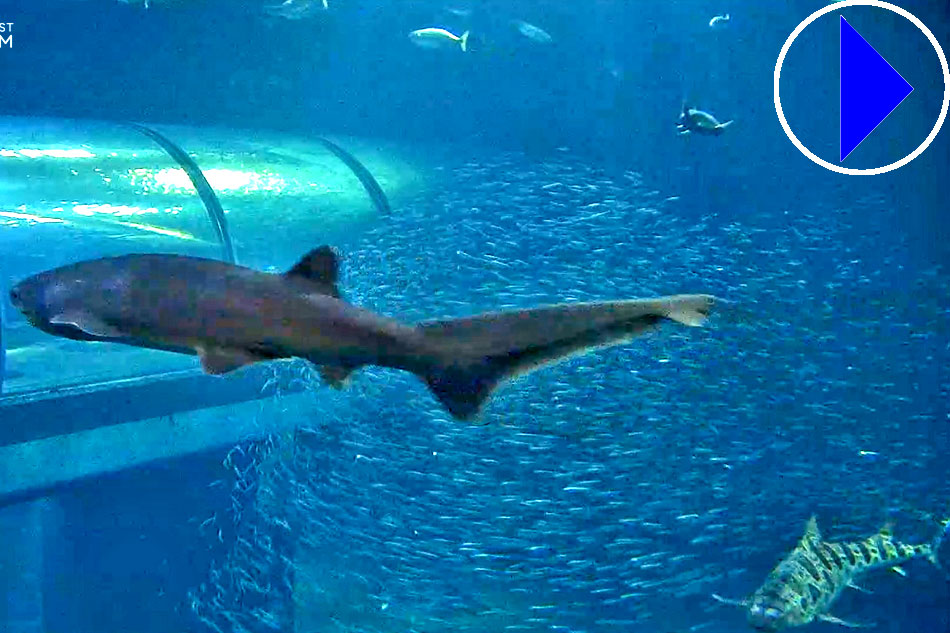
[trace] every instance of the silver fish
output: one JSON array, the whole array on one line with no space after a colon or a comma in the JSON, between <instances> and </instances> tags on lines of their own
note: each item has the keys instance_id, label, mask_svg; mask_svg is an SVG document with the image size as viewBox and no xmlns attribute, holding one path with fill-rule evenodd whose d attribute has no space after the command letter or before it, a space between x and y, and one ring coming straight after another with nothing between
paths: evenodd
<instances>
[{"instance_id":1,"label":"silver fish","mask_svg":"<svg viewBox=\"0 0 950 633\"><path fill-rule=\"evenodd\" d=\"M291 20L298 20L313 16L320 10L328 10L328 0L286 0L278 5L269 5L262 8L266 14Z\"/></svg>"},{"instance_id":2,"label":"silver fish","mask_svg":"<svg viewBox=\"0 0 950 633\"><path fill-rule=\"evenodd\" d=\"M456 35L445 29L439 28L424 28L410 32L409 37L412 42L418 46L424 48L435 49L460 47L463 52L468 51L468 42L470 31L464 31L461 36Z\"/></svg>"},{"instance_id":3,"label":"silver fish","mask_svg":"<svg viewBox=\"0 0 950 633\"><path fill-rule=\"evenodd\" d=\"M711 29L721 29L727 27L731 19L730 13L723 14L717 15L711 18L708 24Z\"/></svg>"},{"instance_id":4,"label":"silver fish","mask_svg":"<svg viewBox=\"0 0 950 633\"><path fill-rule=\"evenodd\" d=\"M719 136L725 129L733 124L732 120L721 123L711 114L707 112L693 108L684 103L677 125L677 130L680 135L684 135L692 132L703 135Z\"/></svg>"},{"instance_id":5,"label":"silver fish","mask_svg":"<svg viewBox=\"0 0 950 633\"><path fill-rule=\"evenodd\" d=\"M552 36L544 30L542 28L521 20L515 20L514 24L520 33L529 39L539 43L549 43L553 41Z\"/></svg>"}]
</instances>

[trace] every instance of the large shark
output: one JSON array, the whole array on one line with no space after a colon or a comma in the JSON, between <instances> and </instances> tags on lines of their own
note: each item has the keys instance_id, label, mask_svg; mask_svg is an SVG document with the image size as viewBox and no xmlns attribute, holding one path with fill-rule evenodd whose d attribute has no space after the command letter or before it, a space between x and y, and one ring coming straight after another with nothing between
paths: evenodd
<instances>
[{"instance_id":1,"label":"large shark","mask_svg":"<svg viewBox=\"0 0 950 633\"><path fill-rule=\"evenodd\" d=\"M18 283L10 292L11 301L34 326L51 334L76 340L113 342L198 355L205 373L223 374L254 362L300 356L317 365L325 381L338 388L355 369L369 364L411 371L425 381L441 403L458 419L472 419L498 384L566 357L626 341L669 319L693 327L703 323L715 300L709 295L683 295L634 300L563 304L407 325L346 302L337 290L338 260L332 248L323 245L309 253L284 274L272 274L215 260L166 254L138 254L83 261L37 274Z\"/></svg>"}]
</instances>

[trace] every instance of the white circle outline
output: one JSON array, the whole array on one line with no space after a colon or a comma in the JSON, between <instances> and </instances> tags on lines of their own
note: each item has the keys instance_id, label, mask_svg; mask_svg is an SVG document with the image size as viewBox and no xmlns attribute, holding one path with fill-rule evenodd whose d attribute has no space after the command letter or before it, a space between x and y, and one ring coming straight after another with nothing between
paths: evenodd
<instances>
[{"instance_id":1,"label":"white circle outline","mask_svg":"<svg viewBox=\"0 0 950 633\"><path fill-rule=\"evenodd\" d=\"M844 0L825 7L813 13L797 26L783 45L774 70L774 103L779 120L786 134L793 144L810 160L834 172L850 175L878 175L900 168L922 154L933 141L939 132L946 118L950 104L950 68L941 46L930 30L914 15L902 8L879 0ZM785 117L781 104L779 95L780 75L785 58L793 42L806 27L823 15L850 6L871 6L892 11L908 20L924 33L936 51L943 71L944 93L942 107L935 126L927 137L912 153L893 163L880 167L868 169L846 168L824 160L813 153L805 147L792 131Z\"/></svg>"}]
</instances>

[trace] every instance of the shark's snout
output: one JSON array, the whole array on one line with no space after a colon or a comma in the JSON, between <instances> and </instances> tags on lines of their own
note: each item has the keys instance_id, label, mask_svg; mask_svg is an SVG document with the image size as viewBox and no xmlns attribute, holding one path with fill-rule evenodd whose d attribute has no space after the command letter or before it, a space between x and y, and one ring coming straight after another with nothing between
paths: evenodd
<instances>
[{"instance_id":1,"label":"shark's snout","mask_svg":"<svg viewBox=\"0 0 950 633\"><path fill-rule=\"evenodd\" d=\"M42 288L38 287L36 283L30 283L30 279L18 281L10 290L8 294L11 304L28 319L34 322L37 320L42 319L46 312L44 303L42 302L43 296Z\"/></svg>"},{"instance_id":2,"label":"shark's snout","mask_svg":"<svg viewBox=\"0 0 950 633\"><path fill-rule=\"evenodd\" d=\"M9 290L9 298L13 306L22 312L24 309L24 293L21 284L16 284Z\"/></svg>"},{"instance_id":3,"label":"shark's snout","mask_svg":"<svg viewBox=\"0 0 950 633\"><path fill-rule=\"evenodd\" d=\"M19 307L19 288L15 286L10 290L9 295L11 302L15 306Z\"/></svg>"},{"instance_id":4,"label":"shark's snout","mask_svg":"<svg viewBox=\"0 0 950 633\"><path fill-rule=\"evenodd\" d=\"M777 631L780 627L782 616L781 610L771 606L753 605L748 612L748 621L753 628L759 631Z\"/></svg>"}]
</instances>

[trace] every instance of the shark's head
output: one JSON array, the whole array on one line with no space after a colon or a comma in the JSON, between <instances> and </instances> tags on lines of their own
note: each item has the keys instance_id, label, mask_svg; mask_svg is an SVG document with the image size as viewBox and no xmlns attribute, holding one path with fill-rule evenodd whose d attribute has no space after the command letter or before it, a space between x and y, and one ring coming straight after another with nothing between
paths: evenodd
<instances>
[{"instance_id":1,"label":"shark's head","mask_svg":"<svg viewBox=\"0 0 950 633\"><path fill-rule=\"evenodd\" d=\"M780 566L749 600L747 615L750 626L759 631L771 632L805 624L811 620L812 601L808 600L808 588L800 585L794 576Z\"/></svg>"},{"instance_id":2,"label":"shark's head","mask_svg":"<svg viewBox=\"0 0 950 633\"><path fill-rule=\"evenodd\" d=\"M82 340L88 340L92 338L73 325L50 322L57 317L67 314L81 304L84 292L88 286L88 282L81 277L62 273L61 269L41 273L27 278L14 285L9 292L9 297L12 304L34 326L53 335Z\"/></svg>"},{"instance_id":3,"label":"shark's head","mask_svg":"<svg viewBox=\"0 0 950 633\"><path fill-rule=\"evenodd\" d=\"M790 603L782 597L786 595L779 586L768 583L749 598L738 600L725 598L713 593L713 598L720 602L745 609L750 626L758 631L769 632L775 632L787 627L807 623L801 619L802 613L801 609L790 608Z\"/></svg>"},{"instance_id":4,"label":"shark's head","mask_svg":"<svg viewBox=\"0 0 950 633\"><path fill-rule=\"evenodd\" d=\"M805 624L813 619L814 614L810 613L809 600L797 592L789 585L775 585L768 583L754 594L748 604L747 616L750 626L759 631L772 632Z\"/></svg>"},{"instance_id":5,"label":"shark's head","mask_svg":"<svg viewBox=\"0 0 950 633\"><path fill-rule=\"evenodd\" d=\"M34 325L47 321L50 313L50 303L47 296L48 280L44 279L45 274L40 274L25 279L13 286L9 293L10 302Z\"/></svg>"}]
</instances>

